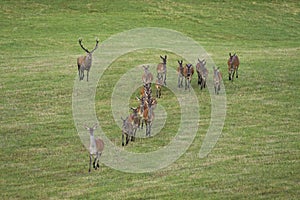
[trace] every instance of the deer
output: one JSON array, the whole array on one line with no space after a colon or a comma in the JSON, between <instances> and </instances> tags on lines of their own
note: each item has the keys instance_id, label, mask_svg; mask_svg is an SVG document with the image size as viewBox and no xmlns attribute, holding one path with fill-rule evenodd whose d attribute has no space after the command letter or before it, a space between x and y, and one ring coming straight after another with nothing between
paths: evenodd
<instances>
[{"instance_id":1,"label":"deer","mask_svg":"<svg viewBox=\"0 0 300 200\"><path fill-rule=\"evenodd\" d=\"M121 116L122 124L123 122L122 127L122 146L128 145L130 139L133 140L134 140L134 130L132 122L129 119L129 117L126 117L124 120ZM124 143L124 140L126 136L126 143Z\"/></svg>"},{"instance_id":2,"label":"deer","mask_svg":"<svg viewBox=\"0 0 300 200\"><path fill-rule=\"evenodd\" d=\"M160 54L160 58L161 58L163 62L158 64L157 67L157 79L162 79L164 84L165 86L166 84L166 76L167 70L166 66L167 60L167 56L166 54L163 58Z\"/></svg>"},{"instance_id":3,"label":"deer","mask_svg":"<svg viewBox=\"0 0 300 200\"><path fill-rule=\"evenodd\" d=\"M163 80L161 79L157 79L155 84L156 90L156 97L159 98L161 97L161 89L163 84Z\"/></svg>"},{"instance_id":4,"label":"deer","mask_svg":"<svg viewBox=\"0 0 300 200\"><path fill-rule=\"evenodd\" d=\"M87 54L85 56L81 56L77 58L77 62L78 70L79 80L83 80L84 78L84 70L88 71L87 72L87 82L89 77L89 72L92 65L92 55L94 51L98 48L98 45L99 41L97 37L96 42L95 48L91 51L84 47L82 43L82 39L80 37L79 42L79 43L81 47Z\"/></svg>"},{"instance_id":5,"label":"deer","mask_svg":"<svg viewBox=\"0 0 300 200\"><path fill-rule=\"evenodd\" d=\"M188 88L190 91L190 86L192 77L194 73L194 70L192 64L186 64L186 66L184 68L185 86L185 90Z\"/></svg>"},{"instance_id":6,"label":"deer","mask_svg":"<svg viewBox=\"0 0 300 200\"><path fill-rule=\"evenodd\" d=\"M196 65L196 69L198 76L198 85L199 85L201 90L206 87L206 82L208 75L208 71L206 67L205 68L206 63L205 59L201 60L198 57L198 63Z\"/></svg>"},{"instance_id":7,"label":"deer","mask_svg":"<svg viewBox=\"0 0 300 200\"><path fill-rule=\"evenodd\" d=\"M92 127L85 126L85 128L89 131L90 135L89 155L90 160L89 163L89 173L91 172L91 168L93 156L94 156L93 167L95 170L99 168L99 160L101 156L104 149L104 141L99 138L95 138L94 133L95 130L97 126L97 124L96 124Z\"/></svg>"},{"instance_id":8,"label":"deer","mask_svg":"<svg viewBox=\"0 0 300 200\"><path fill-rule=\"evenodd\" d=\"M182 82L184 77L184 73L183 60L179 61L178 59L178 63L179 65L177 69L178 75L178 88L183 87L183 83Z\"/></svg>"},{"instance_id":9,"label":"deer","mask_svg":"<svg viewBox=\"0 0 300 200\"><path fill-rule=\"evenodd\" d=\"M230 52L229 54L229 58L227 62L228 66L229 81L231 80L233 83L233 80L235 72L236 72L236 78L238 78L238 72L239 64L240 64L238 56L237 56L235 52L232 56Z\"/></svg>"},{"instance_id":10,"label":"deer","mask_svg":"<svg viewBox=\"0 0 300 200\"><path fill-rule=\"evenodd\" d=\"M214 84L215 94L219 94L220 88L220 83L222 79L222 75L220 71L219 72L219 68L216 69L214 65L213 68L213 73L214 71L213 76L213 80Z\"/></svg>"},{"instance_id":11,"label":"deer","mask_svg":"<svg viewBox=\"0 0 300 200\"><path fill-rule=\"evenodd\" d=\"M153 98L147 98L147 101L146 99L143 113L142 117L143 121L142 119L142 125L143 127L143 122L145 122L146 126L146 136L149 136L150 138L151 132L152 123L154 119L154 114L153 110L154 108L155 102Z\"/></svg>"},{"instance_id":12,"label":"deer","mask_svg":"<svg viewBox=\"0 0 300 200\"><path fill-rule=\"evenodd\" d=\"M149 66L150 65L146 66L143 65L144 70L144 74L142 76L142 80L144 84L148 84L152 82L153 78L153 76L151 72L149 70Z\"/></svg>"},{"instance_id":13,"label":"deer","mask_svg":"<svg viewBox=\"0 0 300 200\"><path fill-rule=\"evenodd\" d=\"M131 107L130 110L131 108L132 112L129 116L129 119L128 117L129 122L131 122L133 126L133 137L131 137L131 141L134 141L135 139L136 132L137 130L140 126L140 119L141 119L138 112L139 111L138 108Z\"/></svg>"}]
</instances>

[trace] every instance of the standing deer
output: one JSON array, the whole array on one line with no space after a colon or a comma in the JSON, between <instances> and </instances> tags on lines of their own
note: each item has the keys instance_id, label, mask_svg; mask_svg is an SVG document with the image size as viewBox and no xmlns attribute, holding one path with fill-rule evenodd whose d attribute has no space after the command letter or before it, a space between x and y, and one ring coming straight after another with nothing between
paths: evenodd
<instances>
[{"instance_id":1,"label":"standing deer","mask_svg":"<svg viewBox=\"0 0 300 200\"><path fill-rule=\"evenodd\" d=\"M133 125L129 119L128 118L124 119L121 117L123 123L122 126L122 146L124 146L125 145L124 140L125 135L126 137L126 145L128 144L130 139L133 140L134 134L134 130Z\"/></svg>"},{"instance_id":2,"label":"standing deer","mask_svg":"<svg viewBox=\"0 0 300 200\"><path fill-rule=\"evenodd\" d=\"M91 51L90 51L83 46L82 44L82 40L80 37L79 42L79 43L81 47L87 54L85 56L81 56L77 58L78 71L79 79L79 80L83 80L84 76L84 70L88 71L87 72L87 80L88 82L89 72L92 65L92 55L94 51L98 48L98 45L99 41L97 37L96 42L95 48Z\"/></svg>"},{"instance_id":3,"label":"standing deer","mask_svg":"<svg viewBox=\"0 0 300 200\"><path fill-rule=\"evenodd\" d=\"M145 122L146 126L146 136L150 136L151 135L151 131L152 123L154 119L154 114L153 110L155 105L156 105L155 100L152 98L147 98L146 102L145 100L145 105L143 115L142 125L143 127L143 122Z\"/></svg>"},{"instance_id":4,"label":"standing deer","mask_svg":"<svg viewBox=\"0 0 300 200\"><path fill-rule=\"evenodd\" d=\"M213 70L213 80L214 84L215 94L219 94L221 81L222 79L222 75L220 71L219 72L219 68L216 69L214 65Z\"/></svg>"},{"instance_id":5,"label":"standing deer","mask_svg":"<svg viewBox=\"0 0 300 200\"><path fill-rule=\"evenodd\" d=\"M198 75L198 85L199 85L201 90L206 87L206 82L208 74L208 71L206 67L205 68L206 62L203 58L203 60L198 59L198 62L196 66L196 70Z\"/></svg>"},{"instance_id":6,"label":"standing deer","mask_svg":"<svg viewBox=\"0 0 300 200\"><path fill-rule=\"evenodd\" d=\"M161 79L157 79L155 84L156 90L156 97L159 98L161 97L161 89L163 84L163 80Z\"/></svg>"},{"instance_id":7,"label":"standing deer","mask_svg":"<svg viewBox=\"0 0 300 200\"><path fill-rule=\"evenodd\" d=\"M132 112L129 116L129 119L128 120L132 123L133 127L133 137L131 137L131 141L134 141L135 139L136 132L137 130L140 126L140 117L138 112L138 108L135 108L131 107L130 110L131 108Z\"/></svg>"},{"instance_id":8,"label":"standing deer","mask_svg":"<svg viewBox=\"0 0 300 200\"><path fill-rule=\"evenodd\" d=\"M165 55L165 57L160 56L160 57L163 61L163 62L158 64L157 67L157 79L162 79L165 86L166 84L166 76L167 70L166 66L167 60L167 55Z\"/></svg>"},{"instance_id":9,"label":"standing deer","mask_svg":"<svg viewBox=\"0 0 300 200\"><path fill-rule=\"evenodd\" d=\"M153 76L151 72L149 70L149 65L147 66L143 66L144 70L144 74L142 76L142 80L144 84L151 84L152 80L153 80Z\"/></svg>"},{"instance_id":10,"label":"standing deer","mask_svg":"<svg viewBox=\"0 0 300 200\"><path fill-rule=\"evenodd\" d=\"M99 161L100 157L102 154L104 148L104 144L103 140L99 139L100 138L95 138L94 133L95 128L96 130L97 124L96 124L91 128L85 125L85 128L89 131L90 135L90 139L89 154L90 159L89 166L89 172L91 171L91 167L93 156L95 156L93 163L93 167L95 170L99 168Z\"/></svg>"},{"instance_id":11,"label":"standing deer","mask_svg":"<svg viewBox=\"0 0 300 200\"><path fill-rule=\"evenodd\" d=\"M178 75L178 88L183 87L183 83L182 83L184 76L184 68L182 64L183 64L183 60L179 61L178 59L178 63L179 65L177 69Z\"/></svg>"},{"instance_id":12,"label":"standing deer","mask_svg":"<svg viewBox=\"0 0 300 200\"><path fill-rule=\"evenodd\" d=\"M186 66L184 68L185 86L185 90L186 89L188 88L190 91L190 86L192 77L194 73L194 70L192 64L186 64Z\"/></svg>"},{"instance_id":13,"label":"standing deer","mask_svg":"<svg viewBox=\"0 0 300 200\"><path fill-rule=\"evenodd\" d=\"M232 56L231 53L229 53L229 58L227 64L228 64L228 68L229 80L233 81L234 75L236 71L236 78L238 78L238 69L240 62L239 64L239 59L237 55L234 53Z\"/></svg>"}]
</instances>

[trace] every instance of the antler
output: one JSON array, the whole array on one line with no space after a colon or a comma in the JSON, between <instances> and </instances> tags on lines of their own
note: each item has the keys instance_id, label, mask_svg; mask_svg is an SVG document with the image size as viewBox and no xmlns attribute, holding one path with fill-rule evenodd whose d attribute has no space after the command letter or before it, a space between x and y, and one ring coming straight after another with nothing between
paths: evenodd
<instances>
[{"instance_id":1,"label":"antler","mask_svg":"<svg viewBox=\"0 0 300 200\"><path fill-rule=\"evenodd\" d=\"M96 39L96 43L95 48L90 52L93 53L98 47L99 39L97 37Z\"/></svg>"},{"instance_id":2,"label":"antler","mask_svg":"<svg viewBox=\"0 0 300 200\"><path fill-rule=\"evenodd\" d=\"M88 51L89 50L85 48L82 44L82 38L79 38L79 43L82 49L88 53L91 53Z\"/></svg>"}]
</instances>

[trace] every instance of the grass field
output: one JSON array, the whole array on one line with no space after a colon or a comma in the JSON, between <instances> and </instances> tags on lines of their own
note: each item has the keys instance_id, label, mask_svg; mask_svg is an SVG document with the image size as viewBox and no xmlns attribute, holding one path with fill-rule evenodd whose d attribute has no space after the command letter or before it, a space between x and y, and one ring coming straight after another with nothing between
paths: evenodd
<instances>
[{"instance_id":1,"label":"grass field","mask_svg":"<svg viewBox=\"0 0 300 200\"><path fill-rule=\"evenodd\" d=\"M0 87L0 145L1 149L0 188L1 199L300 199L300 193L300 94L299 90L300 86L300 1L198 1L190 0L172 1L168 0L156 1L151 0L139 2L133 1L32 1L0 1L0 8L0 59L1 78ZM92 49L96 37L102 42L114 34L139 27L159 27L178 31L193 39L203 46L223 73L227 102L227 112L223 132L212 152L205 159L199 159L198 154L210 121L210 97L208 91L198 91L195 77L192 84L199 99L201 117L197 134L192 144L182 157L166 168L150 173L126 173L112 169L102 164L100 170L88 174L88 154L79 137L73 120L72 109L72 96L74 81L78 79L77 74L76 58L84 53L78 44L78 38L82 37L86 46ZM132 67L147 61L156 63L160 61L158 55L169 52L151 51L137 51L126 55L113 63L104 73L104 79L97 86L96 104L97 116L104 129L110 133L108 137L116 144L121 145L121 132L111 117L110 99L113 86L122 74ZM169 113L164 134L160 134L150 139L139 139L125 148L129 151L136 152L145 152L165 146L174 136L173 132L177 127L175 123L179 118L173 114L170 91L163 91L165 96L160 102ZM226 63L229 52L236 52L241 59L239 78L232 83L228 81ZM170 54L170 65L176 66L176 55Z\"/></svg>"}]
</instances>

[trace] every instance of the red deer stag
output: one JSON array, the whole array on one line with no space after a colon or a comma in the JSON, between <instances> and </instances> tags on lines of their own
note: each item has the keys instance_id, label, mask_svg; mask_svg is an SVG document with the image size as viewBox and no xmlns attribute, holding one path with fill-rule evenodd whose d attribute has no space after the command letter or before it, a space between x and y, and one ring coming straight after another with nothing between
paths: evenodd
<instances>
[{"instance_id":1,"label":"red deer stag","mask_svg":"<svg viewBox=\"0 0 300 200\"><path fill-rule=\"evenodd\" d=\"M229 58L227 64L228 64L228 68L229 80L233 81L234 75L236 72L236 78L238 78L238 68L240 63L239 60L238 56L235 54L231 55L231 53L229 53Z\"/></svg>"},{"instance_id":2,"label":"red deer stag","mask_svg":"<svg viewBox=\"0 0 300 200\"><path fill-rule=\"evenodd\" d=\"M91 51L90 51L83 46L82 44L82 40L80 37L79 42L79 43L81 47L87 54L85 56L81 56L77 58L78 71L79 79L79 80L83 80L84 76L84 70L88 71L87 72L87 80L88 82L89 72L92 65L92 55L94 51L98 48L98 45L99 41L97 37L96 42L95 48Z\"/></svg>"}]
</instances>

